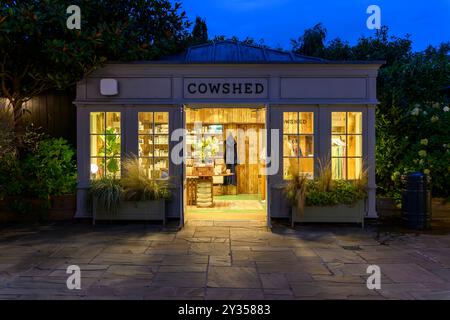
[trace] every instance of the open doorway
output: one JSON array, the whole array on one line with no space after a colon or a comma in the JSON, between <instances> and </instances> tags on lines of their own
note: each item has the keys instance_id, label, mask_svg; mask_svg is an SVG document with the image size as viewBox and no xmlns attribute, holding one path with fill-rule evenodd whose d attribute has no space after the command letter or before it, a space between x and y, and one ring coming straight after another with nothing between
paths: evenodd
<instances>
[{"instance_id":1,"label":"open doorway","mask_svg":"<svg viewBox=\"0 0 450 320\"><path fill-rule=\"evenodd\" d=\"M265 131L266 115L264 106L246 107L206 107L185 106L185 124L187 132L186 143L187 155L185 165L185 187L184 202L185 221L246 221L266 223L267 219L266 183L266 177L264 173L266 146Z\"/></svg>"}]
</instances>

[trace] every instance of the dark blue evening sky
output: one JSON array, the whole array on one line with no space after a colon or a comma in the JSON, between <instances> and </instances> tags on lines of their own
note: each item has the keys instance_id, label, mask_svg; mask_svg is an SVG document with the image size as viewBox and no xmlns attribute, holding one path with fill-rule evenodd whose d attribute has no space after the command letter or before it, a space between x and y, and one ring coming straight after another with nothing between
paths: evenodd
<instances>
[{"instance_id":1,"label":"dark blue evening sky","mask_svg":"<svg viewBox=\"0 0 450 320\"><path fill-rule=\"evenodd\" d=\"M243 38L250 36L256 40L264 39L266 44L273 47L281 47L285 49L290 49L290 39L296 38L302 34L304 29L310 27L319 22L323 23L328 30L327 41L339 37L354 44L361 35L369 36L375 32L366 28L367 15L366 10L369 5L375 4L381 7L381 23L390 27L390 34L402 36L408 33L413 41L413 50L423 50L429 44L436 45L444 41L450 41L450 0L306 0L181 0L188 16L192 21L198 15L206 19L210 38L216 35L236 36Z\"/></svg>"}]
</instances>

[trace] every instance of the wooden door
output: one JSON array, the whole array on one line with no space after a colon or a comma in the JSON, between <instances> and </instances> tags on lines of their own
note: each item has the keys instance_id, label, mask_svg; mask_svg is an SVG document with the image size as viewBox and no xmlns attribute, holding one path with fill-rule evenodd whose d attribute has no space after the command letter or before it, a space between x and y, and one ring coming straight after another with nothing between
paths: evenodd
<instances>
[{"instance_id":1,"label":"wooden door","mask_svg":"<svg viewBox=\"0 0 450 320\"><path fill-rule=\"evenodd\" d=\"M240 163L237 167L237 183L238 193L243 194L257 194L259 190L258 186L259 182L259 167L260 151L259 130L264 127L261 125L238 125L238 135L237 139L238 147L238 159Z\"/></svg>"}]
</instances>

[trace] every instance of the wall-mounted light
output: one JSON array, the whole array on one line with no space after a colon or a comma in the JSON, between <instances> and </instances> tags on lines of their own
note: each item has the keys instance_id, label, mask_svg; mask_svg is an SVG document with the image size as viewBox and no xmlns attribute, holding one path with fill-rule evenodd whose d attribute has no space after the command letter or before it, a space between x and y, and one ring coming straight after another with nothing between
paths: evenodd
<instances>
[{"instance_id":1,"label":"wall-mounted light","mask_svg":"<svg viewBox=\"0 0 450 320\"><path fill-rule=\"evenodd\" d=\"M98 165L94 164L91 164L90 169L91 173L95 175L95 173L96 175L99 169Z\"/></svg>"},{"instance_id":2,"label":"wall-mounted light","mask_svg":"<svg viewBox=\"0 0 450 320\"><path fill-rule=\"evenodd\" d=\"M118 83L116 79L101 79L100 82L100 91L101 95L107 96L111 96L119 94L118 93Z\"/></svg>"}]
</instances>

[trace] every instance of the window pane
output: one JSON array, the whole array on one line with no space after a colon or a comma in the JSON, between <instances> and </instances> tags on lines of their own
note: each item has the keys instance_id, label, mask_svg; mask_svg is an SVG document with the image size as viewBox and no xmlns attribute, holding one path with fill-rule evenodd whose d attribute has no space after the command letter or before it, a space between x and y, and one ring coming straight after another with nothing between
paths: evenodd
<instances>
[{"instance_id":1,"label":"window pane","mask_svg":"<svg viewBox=\"0 0 450 320\"><path fill-rule=\"evenodd\" d=\"M362 157L362 135L349 135L347 136L348 156Z\"/></svg>"},{"instance_id":2,"label":"window pane","mask_svg":"<svg viewBox=\"0 0 450 320\"><path fill-rule=\"evenodd\" d=\"M299 113L300 133L303 134L314 134L314 116L313 118L314 113L312 112L301 112Z\"/></svg>"},{"instance_id":3,"label":"window pane","mask_svg":"<svg viewBox=\"0 0 450 320\"><path fill-rule=\"evenodd\" d=\"M93 134L99 134L104 133L105 129L104 127L105 121L105 113L103 112L91 112L90 115L90 133Z\"/></svg>"},{"instance_id":4,"label":"window pane","mask_svg":"<svg viewBox=\"0 0 450 320\"><path fill-rule=\"evenodd\" d=\"M140 135L139 138L139 156L142 157L152 157L153 155L153 136L149 135Z\"/></svg>"},{"instance_id":5,"label":"window pane","mask_svg":"<svg viewBox=\"0 0 450 320\"><path fill-rule=\"evenodd\" d=\"M346 159L344 158L332 158L332 178L335 179L345 179L346 175Z\"/></svg>"},{"instance_id":6,"label":"window pane","mask_svg":"<svg viewBox=\"0 0 450 320\"><path fill-rule=\"evenodd\" d=\"M348 158L348 175L347 179L353 180L355 179L359 179L361 175L362 169L362 158Z\"/></svg>"},{"instance_id":7,"label":"window pane","mask_svg":"<svg viewBox=\"0 0 450 320\"><path fill-rule=\"evenodd\" d=\"M284 135L283 138L283 156L288 157L298 157L298 136L296 135Z\"/></svg>"},{"instance_id":8,"label":"window pane","mask_svg":"<svg viewBox=\"0 0 450 320\"><path fill-rule=\"evenodd\" d=\"M345 134L346 132L346 112L332 112L332 133L337 134Z\"/></svg>"},{"instance_id":9,"label":"window pane","mask_svg":"<svg viewBox=\"0 0 450 320\"><path fill-rule=\"evenodd\" d=\"M283 161L283 178L286 179L291 179L293 175L294 174L298 174L299 170L298 169L298 158L284 158Z\"/></svg>"},{"instance_id":10,"label":"window pane","mask_svg":"<svg viewBox=\"0 0 450 320\"><path fill-rule=\"evenodd\" d=\"M305 136L301 135L303 136L300 136L300 144L299 155L302 157L313 157L314 155L314 146L313 139L314 141L312 134L310 137L309 135Z\"/></svg>"},{"instance_id":11,"label":"window pane","mask_svg":"<svg viewBox=\"0 0 450 320\"><path fill-rule=\"evenodd\" d=\"M302 158L298 161L300 161L299 172L300 174L305 175L310 179L312 179L314 176L314 159L312 158Z\"/></svg>"},{"instance_id":12,"label":"window pane","mask_svg":"<svg viewBox=\"0 0 450 320\"><path fill-rule=\"evenodd\" d=\"M348 115L348 129L347 129L349 134L361 134L362 132L362 113L360 112L349 112Z\"/></svg>"},{"instance_id":13,"label":"window pane","mask_svg":"<svg viewBox=\"0 0 450 320\"><path fill-rule=\"evenodd\" d=\"M90 165L90 173L91 179L97 179L103 176L104 174L105 168L104 163L105 165L105 159L103 158L91 158Z\"/></svg>"},{"instance_id":14,"label":"window pane","mask_svg":"<svg viewBox=\"0 0 450 320\"><path fill-rule=\"evenodd\" d=\"M107 157L120 157L121 153L121 136L119 135L107 135L103 136L99 136L103 139L104 139L106 154Z\"/></svg>"},{"instance_id":15,"label":"window pane","mask_svg":"<svg viewBox=\"0 0 450 320\"><path fill-rule=\"evenodd\" d=\"M90 155L93 157L104 157L105 155L105 136L103 135L91 135L90 140Z\"/></svg>"},{"instance_id":16,"label":"window pane","mask_svg":"<svg viewBox=\"0 0 450 320\"><path fill-rule=\"evenodd\" d=\"M154 167L153 178L156 179L161 179L168 178L168 173L169 163L168 158L162 159L159 158L154 160Z\"/></svg>"},{"instance_id":17,"label":"window pane","mask_svg":"<svg viewBox=\"0 0 450 320\"><path fill-rule=\"evenodd\" d=\"M153 160L151 157L150 159L146 158L141 158L140 161L140 163L144 171L149 178L152 178L153 166Z\"/></svg>"},{"instance_id":18,"label":"window pane","mask_svg":"<svg viewBox=\"0 0 450 320\"><path fill-rule=\"evenodd\" d=\"M108 176L120 178L120 158L106 158L106 173Z\"/></svg>"},{"instance_id":19,"label":"window pane","mask_svg":"<svg viewBox=\"0 0 450 320\"><path fill-rule=\"evenodd\" d=\"M287 134L288 133L292 133L297 134L298 132L298 113L296 112L284 112L283 115L283 133Z\"/></svg>"},{"instance_id":20,"label":"window pane","mask_svg":"<svg viewBox=\"0 0 450 320\"><path fill-rule=\"evenodd\" d=\"M120 112L106 112L106 134L120 134Z\"/></svg>"},{"instance_id":21,"label":"window pane","mask_svg":"<svg viewBox=\"0 0 450 320\"><path fill-rule=\"evenodd\" d=\"M139 122L139 133L142 134L152 134L153 126L153 113L151 112L139 112L138 116Z\"/></svg>"},{"instance_id":22,"label":"window pane","mask_svg":"<svg viewBox=\"0 0 450 320\"><path fill-rule=\"evenodd\" d=\"M155 132L153 133L157 134L159 133L168 134L169 130L168 126L169 120L169 116L168 112L155 112L154 115L155 128Z\"/></svg>"},{"instance_id":23,"label":"window pane","mask_svg":"<svg viewBox=\"0 0 450 320\"><path fill-rule=\"evenodd\" d=\"M338 136L340 135L333 135L332 138L332 145L331 143L332 149L332 157L345 157L346 155L346 136L344 135Z\"/></svg>"}]
</instances>

